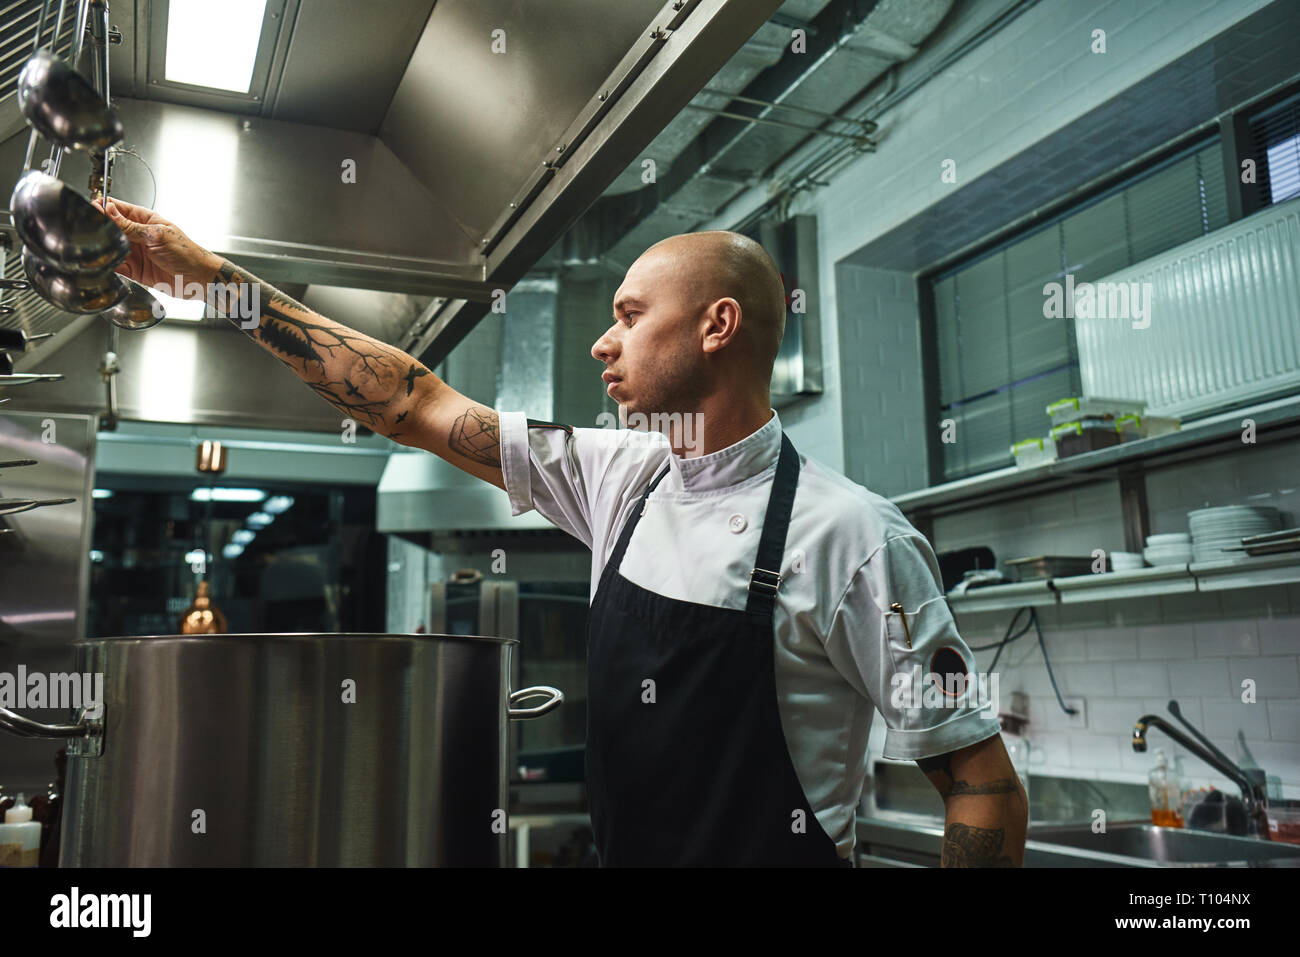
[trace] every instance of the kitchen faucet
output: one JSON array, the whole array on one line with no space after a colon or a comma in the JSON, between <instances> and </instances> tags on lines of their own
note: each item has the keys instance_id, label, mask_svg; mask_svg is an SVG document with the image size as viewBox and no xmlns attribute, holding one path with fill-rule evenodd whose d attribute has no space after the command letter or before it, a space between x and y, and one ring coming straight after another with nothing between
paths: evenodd
<instances>
[{"instance_id":1,"label":"kitchen faucet","mask_svg":"<svg viewBox=\"0 0 1300 957\"><path fill-rule=\"evenodd\" d=\"M1270 839L1266 808L1266 798L1264 790L1190 725L1182 715L1176 701L1170 701L1169 710L1183 722L1199 741L1194 741L1157 714L1142 715L1135 723L1132 738L1132 745L1135 752L1147 751L1146 733L1149 725L1160 728L1165 734L1237 784L1241 791L1247 817L1247 834L1266 840Z\"/></svg>"}]
</instances>

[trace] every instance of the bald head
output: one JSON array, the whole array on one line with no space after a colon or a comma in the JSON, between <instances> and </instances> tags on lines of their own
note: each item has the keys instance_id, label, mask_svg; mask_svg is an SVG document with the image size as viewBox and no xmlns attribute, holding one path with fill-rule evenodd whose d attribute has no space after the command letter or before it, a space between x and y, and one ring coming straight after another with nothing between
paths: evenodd
<instances>
[{"instance_id":1,"label":"bald head","mask_svg":"<svg viewBox=\"0 0 1300 957\"><path fill-rule=\"evenodd\" d=\"M759 243L739 233L716 230L675 235L654 244L640 258L663 257L671 260L674 282L688 308L701 309L720 299L731 298L740 304L742 333L750 346L755 358L769 373L780 346L786 311L785 290L777 265Z\"/></svg>"}]
</instances>

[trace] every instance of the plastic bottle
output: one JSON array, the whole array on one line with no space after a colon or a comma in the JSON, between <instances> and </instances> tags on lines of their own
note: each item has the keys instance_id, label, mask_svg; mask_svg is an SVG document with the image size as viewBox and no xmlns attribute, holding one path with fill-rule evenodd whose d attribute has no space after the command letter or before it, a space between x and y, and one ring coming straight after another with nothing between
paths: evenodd
<instances>
[{"instance_id":1,"label":"plastic bottle","mask_svg":"<svg viewBox=\"0 0 1300 957\"><path fill-rule=\"evenodd\" d=\"M1161 748L1154 753L1156 763L1149 776L1149 795L1152 823L1158 826L1183 828L1183 820L1181 811L1182 795L1177 773L1169 767L1168 757Z\"/></svg>"},{"instance_id":2,"label":"plastic bottle","mask_svg":"<svg viewBox=\"0 0 1300 957\"><path fill-rule=\"evenodd\" d=\"M0 825L0 867L36 867L39 859L41 824L33 819L32 809L25 803L24 795L19 794L14 805L4 813L4 823Z\"/></svg>"}]
</instances>

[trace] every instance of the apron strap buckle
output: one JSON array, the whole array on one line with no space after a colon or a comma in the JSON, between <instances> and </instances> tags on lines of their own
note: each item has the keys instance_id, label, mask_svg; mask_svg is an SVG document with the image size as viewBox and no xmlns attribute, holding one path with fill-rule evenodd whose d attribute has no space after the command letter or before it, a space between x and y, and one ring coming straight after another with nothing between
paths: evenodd
<instances>
[{"instance_id":1,"label":"apron strap buckle","mask_svg":"<svg viewBox=\"0 0 1300 957\"><path fill-rule=\"evenodd\" d=\"M775 595L778 590L783 578L778 572L754 567L751 571L750 586L751 592L756 588L770 589L770 595ZM773 580L768 581L758 578L759 575L768 576Z\"/></svg>"}]
</instances>

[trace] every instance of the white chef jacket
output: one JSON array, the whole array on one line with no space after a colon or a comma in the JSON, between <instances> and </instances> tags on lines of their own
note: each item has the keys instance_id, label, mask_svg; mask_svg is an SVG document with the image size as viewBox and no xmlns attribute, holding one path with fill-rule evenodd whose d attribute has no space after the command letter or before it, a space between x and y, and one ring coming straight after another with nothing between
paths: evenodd
<instances>
[{"instance_id":1,"label":"white chef jacket","mask_svg":"<svg viewBox=\"0 0 1300 957\"><path fill-rule=\"evenodd\" d=\"M974 671L973 656L958 633L943 596L938 566L931 547L891 502L803 455L786 544L774 616L774 662L779 714L795 772L813 811L844 857L855 843L854 817L868 767L868 734L874 710L880 710L888 726L883 755L909 761L961 749L998 733L995 699L978 708L973 694L951 707L918 707L920 699L899 694L896 674L929 675L933 652L947 645ZM499 412L502 471L513 514L533 509L592 548L591 596L633 506L666 461L670 470L653 492L625 552L620 573L636 585L669 598L743 611L781 443L781 423L774 410L771 419L747 438L707 455L687 459L673 454L665 436L656 432L528 424L525 412ZM899 602L907 617L907 634L890 608Z\"/></svg>"}]
</instances>

